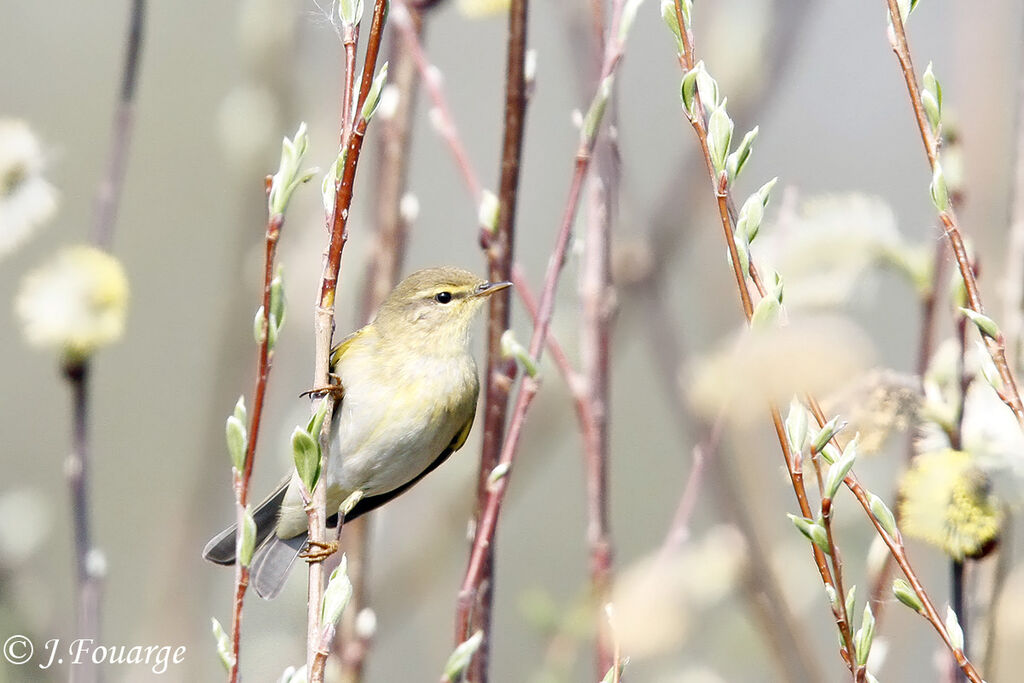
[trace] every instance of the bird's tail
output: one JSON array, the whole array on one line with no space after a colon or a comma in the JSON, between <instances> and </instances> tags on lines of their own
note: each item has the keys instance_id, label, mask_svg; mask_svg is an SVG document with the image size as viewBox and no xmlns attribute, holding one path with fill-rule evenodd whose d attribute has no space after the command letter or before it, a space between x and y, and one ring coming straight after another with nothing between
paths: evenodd
<instances>
[{"instance_id":1,"label":"bird's tail","mask_svg":"<svg viewBox=\"0 0 1024 683\"><path fill-rule=\"evenodd\" d=\"M290 478L286 478L254 511L253 516L256 526L256 548L250 568L250 583L261 598L272 599L279 594L295 559L306 543L306 533L290 539L281 539L275 534L280 508L287 490ZM232 524L209 541L203 551L203 558L216 564L231 565L236 561L236 534L237 524Z\"/></svg>"}]
</instances>

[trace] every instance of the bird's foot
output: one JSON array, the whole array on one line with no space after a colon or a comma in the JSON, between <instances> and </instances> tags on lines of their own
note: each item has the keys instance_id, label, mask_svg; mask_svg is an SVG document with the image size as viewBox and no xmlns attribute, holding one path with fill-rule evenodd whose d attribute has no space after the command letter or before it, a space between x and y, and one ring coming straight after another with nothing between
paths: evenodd
<instances>
[{"instance_id":1,"label":"bird's foot","mask_svg":"<svg viewBox=\"0 0 1024 683\"><path fill-rule=\"evenodd\" d=\"M325 396L329 394L333 395L336 401L340 401L343 397L345 392L339 376L333 373L329 374L330 384L325 387L315 388L301 393L299 397L304 397L308 396L317 398Z\"/></svg>"},{"instance_id":2,"label":"bird's foot","mask_svg":"<svg viewBox=\"0 0 1024 683\"><path fill-rule=\"evenodd\" d=\"M326 542L312 541L307 541L306 547L299 555L309 564L320 563L338 551L340 543L336 540Z\"/></svg>"}]
</instances>

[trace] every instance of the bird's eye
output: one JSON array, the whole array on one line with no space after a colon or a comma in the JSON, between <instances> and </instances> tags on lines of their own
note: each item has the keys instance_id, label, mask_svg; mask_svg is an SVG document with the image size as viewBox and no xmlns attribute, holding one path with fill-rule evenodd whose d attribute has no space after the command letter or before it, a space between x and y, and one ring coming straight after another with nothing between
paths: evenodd
<instances>
[{"instance_id":1,"label":"bird's eye","mask_svg":"<svg viewBox=\"0 0 1024 683\"><path fill-rule=\"evenodd\" d=\"M452 294L447 291L443 291L436 294L434 298L438 303L445 304L449 303L452 299Z\"/></svg>"}]
</instances>

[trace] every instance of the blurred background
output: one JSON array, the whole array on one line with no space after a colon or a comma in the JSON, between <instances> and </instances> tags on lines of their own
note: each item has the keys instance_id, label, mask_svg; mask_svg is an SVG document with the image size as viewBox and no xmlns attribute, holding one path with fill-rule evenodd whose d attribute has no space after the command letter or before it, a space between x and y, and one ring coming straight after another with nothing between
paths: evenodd
<instances>
[{"instance_id":1,"label":"blurred background","mask_svg":"<svg viewBox=\"0 0 1024 683\"><path fill-rule=\"evenodd\" d=\"M92 492L96 541L107 558L102 643L186 645L186 662L164 675L172 680L217 680L222 674L208 626L212 615L229 624L233 572L202 562L199 550L234 514L223 424L240 393L251 398L255 357L251 323L259 298L265 221L264 176L276 169L281 139L307 121L312 145L307 161L326 170L336 152L341 50L333 28L314 1L241 0L150 4L139 82L137 126L112 249L127 270L132 296L124 337L94 360ZM619 309L612 349L611 509L617 571L639 571L641 625L628 679L659 682L787 680L777 661L796 654L775 651L750 589L750 532L755 536L821 681L843 676L827 604L807 546L784 515L796 509L766 415L729 423L718 454L731 476L706 475L676 574L643 582L643 563L665 540L702 431L688 404L676 400L677 377L688 395L707 355L727 346L742 317L695 138L679 108L679 65L654 0L641 6L618 78L617 128L623 176L613 245ZM54 354L25 344L12 303L24 276L62 247L87 241L97 184L105 168L129 2L36 3L2 0L0 116L28 121L45 150L46 176L60 194L56 214L19 248L1 256L0 434L0 638L21 632L38 640L73 637L70 513L62 464L69 449L70 401ZM781 179L763 231L766 260L783 261L772 223L800 222L805 202L825 194L859 194L823 208L837 230L882 230L930 255L939 237L927 191L929 174L898 67L885 39L885 3L817 3L800 0L726 0L697 4L696 47L727 97L739 134L757 124L761 132L739 188L747 194L775 175ZM568 391L552 365L543 364L544 385L531 413L498 533L493 681L595 681L587 619L573 618L588 591L581 445ZM962 142L964 202L959 214L979 258L984 301L999 312L1012 187L1024 6L1010 0L977 4L932 0L916 11L908 29L920 72L931 59ZM435 680L451 649L455 598L465 566L479 450L478 431L456 457L409 493L373 516L370 595L378 626L366 681ZM536 85L528 110L516 239L517 257L538 291L566 198L578 136L571 112L586 108L594 86L579 77L589 55L589 2L536 0L530 6L529 45L537 54ZM277 346L252 493L259 499L290 465L288 434L308 417L314 298L325 239L319 179L296 191L281 240L290 314ZM467 0L442 3L425 16L425 50L441 73L455 123L485 187L497 185L502 124L506 19ZM421 91L415 107L408 188L419 202L403 272L441 263L487 272L476 238L476 208L429 116L430 104ZM918 334L918 296L903 276L867 265L829 305L859 328L833 348L841 357L857 335L855 370L875 366L913 372ZM305 580L297 571L279 600L247 600L241 668L247 680L270 681L304 658ZM373 244L375 172L380 146L373 121L360 167L338 302L338 336L358 326L361 285ZM883 680L925 680L935 675L939 639L926 623L895 604L881 627L889 657L875 673ZM837 519L849 583L864 586L872 530L851 498L842 499ZM890 501L904 462L905 436L897 434L857 469L869 487ZM562 280L553 330L578 364L578 255L571 257ZM911 540L911 558L938 605L947 602L949 560L936 548ZM995 680L1010 680L1011 643L1024 641L1021 616L999 615ZM67 670L43 672L0 662L0 681L63 680ZM1024 570L1010 567L1003 604L1024 601ZM107 667L107 681L157 679L146 667ZM513 328L521 341L530 338L530 325L516 301ZM953 333L944 311L937 340Z\"/></svg>"}]
</instances>

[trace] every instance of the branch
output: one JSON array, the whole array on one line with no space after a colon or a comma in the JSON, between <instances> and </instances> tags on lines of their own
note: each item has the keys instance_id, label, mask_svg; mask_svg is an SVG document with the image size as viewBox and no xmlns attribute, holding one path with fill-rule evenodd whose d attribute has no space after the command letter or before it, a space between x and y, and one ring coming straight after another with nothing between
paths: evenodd
<instances>
[{"instance_id":1,"label":"branch","mask_svg":"<svg viewBox=\"0 0 1024 683\"><path fill-rule=\"evenodd\" d=\"M700 144L713 185L719 209L719 213L744 311L749 322L753 309L744 271L748 271L752 282L761 296L765 296L765 290L752 261L746 269L741 262L734 232L735 228L730 208L729 175L716 170L709 148L708 135L700 93L694 91L694 111L689 117ZM922 613L938 632L970 680L975 683L980 683L981 679L962 651L954 646L946 629L907 559L901 538L890 535L873 514L869 497L851 472L843 479L846 485L855 495L893 555L923 605ZM843 603L843 595L838 593L839 582L832 577L841 573L841 565L836 554L832 556L834 566L830 569L820 548L812 544L815 558L823 583L837 593L838 599L831 601L831 607L844 642L841 653L857 681L864 675L855 663L852 642L847 634L850 627ZM793 455L778 408L773 405L770 410L777 437L802 514L806 518L812 518L803 482L801 458ZM693 42L689 26L684 19L682 0L675 0L675 18L680 28L680 41L679 62L687 73L695 67ZM825 426L826 420L814 397L808 397L808 402L820 426ZM830 512L823 500L822 512L824 517Z\"/></svg>"},{"instance_id":2,"label":"branch","mask_svg":"<svg viewBox=\"0 0 1024 683\"><path fill-rule=\"evenodd\" d=\"M72 400L72 448L65 465L72 510L75 549L76 603L77 637L98 639L100 624L100 602L104 570L102 556L93 545L89 488L90 456L89 425L90 395L89 390L90 362L88 358L68 359L64 361L63 374L68 382ZM109 249L124 179L124 174L134 120L134 101L145 16L145 0L133 0L125 46L125 58L122 69L122 86L114 118L108 171L97 191L93 229L93 242L100 248ZM98 674L95 664L90 662L80 668L81 682L86 683L97 680Z\"/></svg>"},{"instance_id":3,"label":"branch","mask_svg":"<svg viewBox=\"0 0 1024 683\"><path fill-rule=\"evenodd\" d=\"M388 47L389 79L397 92L397 106L392 116L380 118L378 139L379 145L376 183L376 232L373 253L367 268L357 325L365 324L397 283L406 252L406 239L412 218L403 211L402 202L406 192L413 116L419 77L412 55L400 41L392 41ZM372 516L365 515L345 524L345 533L341 539L353 592L345 611L335 644L341 663L341 680L347 683L357 683L363 679L365 665L371 644L371 634L359 632L358 619L368 604L368 570ZM423 19L420 11L412 7L409 12L414 30L418 34L422 31Z\"/></svg>"},{"instance_id":4,"label":"branch","mask_svg":"<svg viewBox=\"0 0 1024 683\"><path fill-rule=\"evenodd\" d=\"M583 125L567 202L553 252L550 257L528 353L535 363L539 361L546 343L554 310L555 295L587 172L610 89L610 79L623 54L623 45L619 31L623 2L616 0L610 34L618 39L610 41L602 71L601 83ZM523 379L499 458L492 469L480 473L487 486L481 501L482 514L478 522L467 569L458 598L457 631L463 633L482 590L488 590L484 583L488 575L489 558L492 551L497 524L527 412L539 388L539 379L528 374ZM491 478L497 466L501 476Z\"/></svg>"},{"instance_id":5,"label":"branch","mask_svg":"<svg viewBox=\"0 0 1024 683\"><path fill-rule=\"evenodd\" d=\"M262 323L264 331L258 345L257 373L251 420L247 433L248 437L242 471L233 468L233 484L236 506L236 547L240 547L246 523L249 489L272 358L270 324L271 296L276 250L284 220L283 214L273 214L268 220L266 229L264 282L262 300ZM228 674L230 683L237 683L239 679L241 627L244 598L249 583L250 573L248 563L236 556L235 569L235 589L231 631L231 647L232 659ZM268 196L270 189L270 177L267 183Z\"/></svg>"},{"instance_id":6,"label":"branch","mask_svg":"<svg viewBox=\"0 0 1024 683\"><path fill-rule=\"evenodd\" d=\"M900 64L917 124L933 177L941 177L941 167L939 161L939 140L933 132L924 108L913 65L904 25L896 0L887 0L891 22L889 33L890 44ZM966 289L969 307L975 314L985 316L975 276L952 203L946 201L944 205L937 203L938 215L955 256ZM1002 380L1001 398L1014 413L1020 425L1024 429L1024 408L1014 375L1007 360L1005 336L996 329L994 334L982 333L982 338Z\"/></svg>"},{"instance_id":7,"label":"branch","mask_svg":"<svg viewBox=\"0 0 1024 683\"><path fill-rule=\"evenodd\" d=\"M108 171L97 192L93 230L93 242L106 250L110 248L123 185L134 125L136 87L145 18L146 0L133 0L122 73L122 84L114 119Z\"/></svg>"},{"instance_id":8,"label":"branch","mask_svg":"<svg viewBox=\"0 0 1024 683\"><path fill-rule=\"evenodd\" d=\"M330 220L331 234L320 282L318 302L315 311L315 363L313 387L329 386L329 362L335 314L335 299L343 249L347 239L347 226L353 195L355 175L368 122L361 113L375 75L388 1L375 0L359 89L354 108L342 112L343 120L341 138L344 162L335 181L335 198ZM322 668L314 670L314 662L321 643L321 606L325 575L322 563L312 561L309 565L309 581L307 599L307 669L312 683L322 679ZM307 512L310 543L316 545L326 543L326 485L314 488ZM323 461L321 471L328 471L330 432L335 401L332 391L320 400L326 402L324 420L319 441ZM346 47L346 84L354 85L354 60L351 50ZM347 125L344 121L350 117L353 121Z\"/></svg>"},{"instance_id":9,"label":"branch","mask_svg":"<svg viewBox=\"0 0 1024 683\"><path fill-rule=\"evenodd\" d=\"M511 279L514 254L515 223L527 99L526 58L528 0L511 0L509 15L503 139L500 170L498 222L492 238L485 248L490 281L499 281ZM510 296L502 292L489 300L487 331L487 355L483 433L474 520L479 524L484 514L490 474L498 463L508 408L509 392L515 377L515 363L503 357L501 338L510 325ZM456 620L455 643L461 643L469 637L471 630L480 629L483 633L483 639L468 668L469 679L482 683L488 681L488 664L492 640L491 631L494 588L493 543L488 543L481 556L480 574L474 586L473 603L459 602ZM470 606L475 606L475 620L470 618Z\"/></svg>"}]
</instances>

